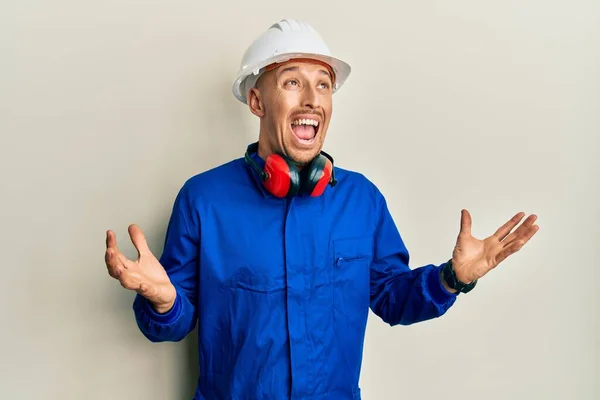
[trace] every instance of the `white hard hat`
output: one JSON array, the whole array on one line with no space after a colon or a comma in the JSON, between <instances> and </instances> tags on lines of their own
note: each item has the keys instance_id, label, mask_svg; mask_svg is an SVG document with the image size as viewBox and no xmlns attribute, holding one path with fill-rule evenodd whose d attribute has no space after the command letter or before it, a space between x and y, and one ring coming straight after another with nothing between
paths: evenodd
<instances>
[{"instance_id":1,"label":"white hard hat","mask_svg":"<svg viewBox=\"0 0 600 400\"><path fill-rule=\"evenodd\" d=\"M248 90L252 88L265 67L274 63L278 63L297 58L305 58L317 60L328 64L333 70L335 75L334 92L338 90L344 83L351 71L350 65L332 56L330 50L316 30L308 24L297 20L285 19L274 24L254 41L244 53L239 71L232 88L234 96L243 103L247 103L246 98Z\"/></svg>"}]
</instances>

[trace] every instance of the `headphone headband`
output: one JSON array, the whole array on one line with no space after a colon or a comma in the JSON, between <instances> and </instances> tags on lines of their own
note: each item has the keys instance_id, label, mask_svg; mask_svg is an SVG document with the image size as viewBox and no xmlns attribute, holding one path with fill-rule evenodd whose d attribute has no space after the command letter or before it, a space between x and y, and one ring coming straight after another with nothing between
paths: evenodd
<instances>
[{"instance_id":1,"label":"headphone headband","mask_svg":"<svg viewBox=\"0 0 600 400\"><path fill-rule=\"evenodd\" d=\"M319 155L312 160L300 171L294 161L285 155L279 152L269 155L265 161L265 167L261 168L251 155L258 152L259 142L258 141L248 145L244 157L247 164L258 173L263 183L267 190L278 197L293 197L300 191L311 194L311 196L317 196L321 194L327 185L334 186L338 183L335 176L334 160L333 157L324 151L320 151Z\"/></svg>"},{"instance_id":2,"label":"headphone headband","mask_svg":"<svg viewBox=\"0 0 600 400\"><path fill-rule=\"evenodd\" d=\"M256 153L258 150L258 142L257 142L249 144L248 146L245 155L245 160L260 176L263 181L267 180L269 176L268 175L265 171L261 169L258 165L252 158L250 155L252 153Z\"/></svg>"},{"instance_id":3,"label":"headphone headband","mask_svg":"<svg viewBox=\"0 0 600 400\"><path fill-rule=\"evenodd\" d=\"M330 161L332 165L331 177L330 181L330 185L333 187L337 184L337 179L336 181L335 175L334 160L332 156L325 152L326 151L321 150L320 154L321 154L330 160Z\"/></svg>"}]
</instances>

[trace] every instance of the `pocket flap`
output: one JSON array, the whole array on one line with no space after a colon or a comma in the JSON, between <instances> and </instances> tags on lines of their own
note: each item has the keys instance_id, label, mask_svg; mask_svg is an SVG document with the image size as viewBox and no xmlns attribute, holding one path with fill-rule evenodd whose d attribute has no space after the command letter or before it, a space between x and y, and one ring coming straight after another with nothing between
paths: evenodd
<instances>
[{"instance_id":1,"label":"pocket flap","mask_svg":"<svg viewBox=\"0 0 600 400\"><path fill-rule=\"evenodd\" d=\"M283 290L285 287L285 282L282 277L275 277L263 270L256 268L240 267L233 275L230 279L230 287L260 293L271 293Z\"/></svg>"}]
</instances>

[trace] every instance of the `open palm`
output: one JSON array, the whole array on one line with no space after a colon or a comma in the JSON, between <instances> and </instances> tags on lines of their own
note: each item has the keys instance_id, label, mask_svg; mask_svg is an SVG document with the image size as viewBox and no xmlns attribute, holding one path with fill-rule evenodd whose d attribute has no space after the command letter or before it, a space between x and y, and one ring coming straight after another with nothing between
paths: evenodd
<instances>
[{"instance_id":1,"label":"open palm","mask_svg":"<svg viewBox=\"0 0 600 400\"><path fill-rule=\"evenodd\" d=\"M126 258L117 247L116 236L113 231L107 231L105 261L108 269L109 275L118 280L124 288L135 291L148 299L160 311L161 309L168 310L172 305L176 296L176 291L163 267L151 251L140 228L135 225L130 225L128 230L132 241L138 252L138 259L134 261Z\"/></svg>"},{"instance_id":2,"label":"open palm","mask_svg":"<svg viewBox=\"0 0 600 400\"><path fill-rule=\"evenodd\" d=\"M493 235L481 240L472 236L471 231L472 222L470 213L463 209L461 213L461 227L453 253L452 262L457 278L461 281L467 283L474 281L482 277L498 265L510 255L521 249L540 228L534 223L538 217L534 214L530 215L515 231L511 233L526 214L519 212L497 230Z\"/></svg>"}]
</instances>

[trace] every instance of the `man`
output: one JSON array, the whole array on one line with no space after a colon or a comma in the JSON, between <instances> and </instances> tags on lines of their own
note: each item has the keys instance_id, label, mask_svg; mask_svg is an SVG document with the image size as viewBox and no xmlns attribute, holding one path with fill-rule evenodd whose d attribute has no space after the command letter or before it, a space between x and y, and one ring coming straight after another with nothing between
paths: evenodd
<instances>
[{"instance_id":1,"label":"man","mask_svg":"<svg viewBox=\"0 0 600 400\"><path fill-rule=\"evenodd\" d=\"M409 256L380 191L363 175L333 166L333 159L322 149L331 117L333 93L341 87L350 72L350 66L332 56L318 34L309 25L293 20L283 20L271 27L252 44L244 55L240 72L232 92L261 120L258 142L249 146L245 156L188 179L176 198L160 261L151 252L139 227L131 225L128 232L139 253L138 261L127 260L118 250L114 233L107 231L106 263L110 274L126 288L137 292L133 307L140 331L151 341L181 341L198 323L200 374L194 399L360 399L359 378L365 330L369 308L389 325L406 325L442 316L454 303L459 293L471 291L478 280L508 256L521 248L538 230L533 214L511 233L525 215L520 212L484 241L471 237L471 215L463 209L459 235L451 259L439 265L431 264L413 269L408 268Z\"/></svg>"}]
</instances>

